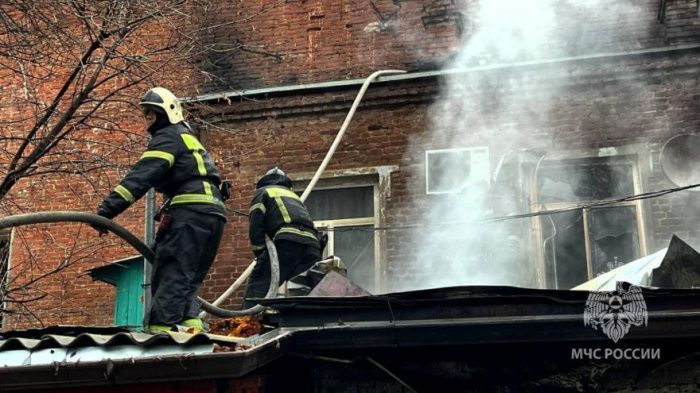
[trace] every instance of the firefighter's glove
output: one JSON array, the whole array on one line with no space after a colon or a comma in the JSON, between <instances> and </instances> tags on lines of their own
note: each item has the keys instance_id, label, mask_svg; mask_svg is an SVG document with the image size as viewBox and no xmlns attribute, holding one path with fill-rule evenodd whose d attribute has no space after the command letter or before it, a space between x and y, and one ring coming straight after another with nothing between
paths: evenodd
<instances>
[{"instance_id":1,"label":"firefighter's glove","mask_svg":"<svg viewBox=\"0 0 700 393\"><path fill-rule=\"evenodd\" d=\"M109 232L107 228L102 226L98 224L91 223L90 226L96 230L99 234L100 237L105 235ZM102 208L98 208L96 212L97 215L107 218L110 218L108 213L104 210Z\"/></svg>"},{"instance_id":2,"label":"firefighter's glove","mask_svg":"<svg viewBox=\"0 0 700 393\"><path fill-rule=\"evenodd\" d=\"M89 225L98 232L100 237L104 236L105 235L109 232L108 229L95 223Z\"/></svg>"},{"instance_id":3,"label":"firefighter's glove","mask_svg":"<svg viewBox=\"0 0 700 393\"><path fill-rule=\"evenodd\" d=\"M222 198L223 201L227 201L231 196L231 190L232 186L230 182L228 181L223 181L220 186L220 191Z\"/></svg>"},{"instance_id":4,"label":"firefighter's glove","mask_svg":"<svg viewBox=\"0 0 700 393\"><path fill-rule=\"evenodd\" d=\"M319 237L319 240L320 250L322 254L327 245L328 241L328 234L326 233L322 233Z\"/></svg>"},{"instance_id":5,"label":"firefighter's glove","mask_svg":"<svg viewBox=\"0 0 700 393\"><path fill-rule=\"evenodd\" d=\"M266 259L267 257L267 249L262 249L260 250L255 250L254 252L256 259L260 260L261 259Z\"/></svg>"}]
</instances>

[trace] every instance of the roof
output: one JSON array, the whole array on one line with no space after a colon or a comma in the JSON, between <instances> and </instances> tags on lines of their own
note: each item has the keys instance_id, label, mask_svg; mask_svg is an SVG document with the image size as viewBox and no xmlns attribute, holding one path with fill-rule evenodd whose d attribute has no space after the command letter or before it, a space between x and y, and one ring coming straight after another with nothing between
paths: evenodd
<instances>
[{"instance_id":1,"label":"roof","mask_svg":"<svg viewBox=\"0 0 700 393\"><path fill-rule=\"evenodd\" d=\"M589 295L588 291L549 290L496 286L486 287L452 287L356 298L291 298L269 299L262 302L278 311L268 317L267 323L294 330L294 344L307 349L426 347L467 345L560 342L603 342L609 340L600 332L584 326L583 317ZM644 329L631 329L628 339L651 339L700 337L700 289L658 289L642 288L648 314L648 326Z\"/></svg>"},{"instance_id":2,"label":"roof","mask_svg":"<svg viewBox=\"0 0 700 393\"><path fill-rule=\"evenodd\" d=\"M247 339L229 339L212 335L173 334L156 336L121 331L53 329L11 333L0 341L0 361L10 365L0 368L0 390L211 379L240 377L280 358L293 355L350 351L354 354L370 353L397 354L428 349L437 357L467 348L506 344L510 347L527 345L530 352L544 345L570 345L585 348L610 342L601 332L584 326L583 316L589 294L585 291L548 290L497 286L482 287L471 286L434 289L372 296L337 298L306 297L267 299L262 302L276 310L265 317L263 322L273 330ZM648 326L631 329L624 339L626 343L663 343L664 352L682 348L690 350L700 339L700 289L655 289L643 288L643 294L648 312Z\"/></svg>"},{"instance_id":3,"label":"roof","mask_svg":"<svg viewBox=\"0 0 700 393\"><path fill-rule=\"evenodd\" d=\"M282 355L288 333L275 332L247 339L206 334L192 334L173 332L155 335L122 331L111 334L90 333L91 328L85 328L86 332L75 334L83 329L76 327L47 328L48 332L62 330L64 334L46 334L39 336L41 330L10 332L0 343L0 391L6 390L94 385L138 383L167 381L240 377Z\"/></svg>"},{"instance_id":4,"label":"roof","mask_svg":"<svg viewBox=\"0 0 700 393\"><path fill-rule=\"evenodd\" d=\"M90 361L101 361L107 359L124 359L136 357L164 356L183 353L198 354L214 352L217 345L227 347L235 350L236 345L243 340L238 338L198 334L194 335L185 333L171 332L167 334L155 335L140 333L124 332L111 335L84 333L72 336L50 334L37 339L17 337L0 340L0 367L27 366L58 363L76 363Z\"/></svg>"}]
</instances>

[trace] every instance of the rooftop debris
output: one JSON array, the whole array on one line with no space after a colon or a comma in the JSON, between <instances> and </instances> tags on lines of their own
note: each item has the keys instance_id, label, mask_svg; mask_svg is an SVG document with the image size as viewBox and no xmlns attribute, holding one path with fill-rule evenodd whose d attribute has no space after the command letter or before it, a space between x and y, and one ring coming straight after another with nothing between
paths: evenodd
<instances>
[{"instance_id":1,"label":"rooftop debris","mask_svg":"<svg viewBox=\"0 0 700 393\"><path fill-rule=\"evenodd\" d=\"M689 245L679 238L674 235L671 240L668 250L659 267L652 271L651 280L651 285L657 287L687 289L696 288L700 287L700 254Z\"/></svg>"},{"instance_id":2,"label":"rooftop debris","mask_svg":"<svg viewBox=\"0 0 700 393\"><path fill-rule=\"evenodd\" d=\"M262 333L262 325L259 319L253 316L241 316L243 317L238 317L216 320L210 323L210 334L222 335L232 337L248 337Z\"/></svg>"},{"instance_id":3,"label":"rooftop debris","mask_svg":"<svg viewBox=\"0 0 700 393\"><path fill-rule=\"evenodd\" d=\"M359 296L368 296L370 293L352 282L342 275L335 271L329 271L323 278L313 289L308 296L336 297Z\"/></svg>"},{"instance_id":4,"label":"rooftop debris","mask_svg":"<svg viewBox=\"0 0 700 393\"><path fill-rule=\"evenodd\" d=\"M291 278L288 283L288 295L293 296L310 296L333 297L362 296L370 295L370 293L347 278L347 268L336 256L316 263L310 268L298 275Z\"/></svg>"}]
</instances>

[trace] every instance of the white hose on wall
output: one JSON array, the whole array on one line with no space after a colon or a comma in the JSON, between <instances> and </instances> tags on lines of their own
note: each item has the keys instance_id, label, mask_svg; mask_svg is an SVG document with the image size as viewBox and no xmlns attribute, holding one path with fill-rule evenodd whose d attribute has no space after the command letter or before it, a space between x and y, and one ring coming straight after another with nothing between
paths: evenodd
<instances>
[{"instance_id":1,"label":"white hose on wall","mask_svg":"<svg viewBox=\"0 0 700 393\"><path fill-rule=\"evenodd\" d=\"M383 75L400 74L407 72L402 70L381 70L375 72L366 78L351 107L340 129L322 162L301 196L302 203L306 200L325 170L340 143L366 91L371 83L377 78ZM248 266L237 280L218 298L211 305L218 306L235 292L247 279L251 274L256 261L254 261ZM206 313L204 310L199 317L204 317Z\"/></svg>"}]
</instances>

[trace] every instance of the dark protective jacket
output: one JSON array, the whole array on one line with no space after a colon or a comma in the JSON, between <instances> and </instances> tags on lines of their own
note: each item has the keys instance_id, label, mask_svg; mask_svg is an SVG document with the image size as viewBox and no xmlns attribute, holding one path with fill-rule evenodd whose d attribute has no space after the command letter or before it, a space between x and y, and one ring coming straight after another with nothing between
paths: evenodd
<instances>
[{"instance_id":1,"label":"dark protective jacket","mask_svg":"<svg viewBox=\"0 0 700 393\"><path fill-rule=\"evenodd\" d=\"M252 248L256 254L265 249L265 235L267 234L273 241L286 240L314 247L320 248L318 235L307 209L297 194L291 191L291 181L288 177L277 174L270 174L261 178L257 185L257 189L249 210L249 235Z\"/></svg>"},{"instance_id":2,"label":"dark protective jacket","mask_svg":"<svg viewBox=\"0 0 700 393\"><path fill-rule=\"evenodd\" d=\"M163 127L148 130L153 135L147 149L115 189L107 196L98 209L98 214L111 218L121 213L135 201L142 197L151 187L162 193L170 200L170 208L184 206L205 213L213 214L225 217L225 211L219 188L221 182L220 174L211 157L198 140L183 123L171 125L166 123Z\"/></svg>"}]
</instances>

